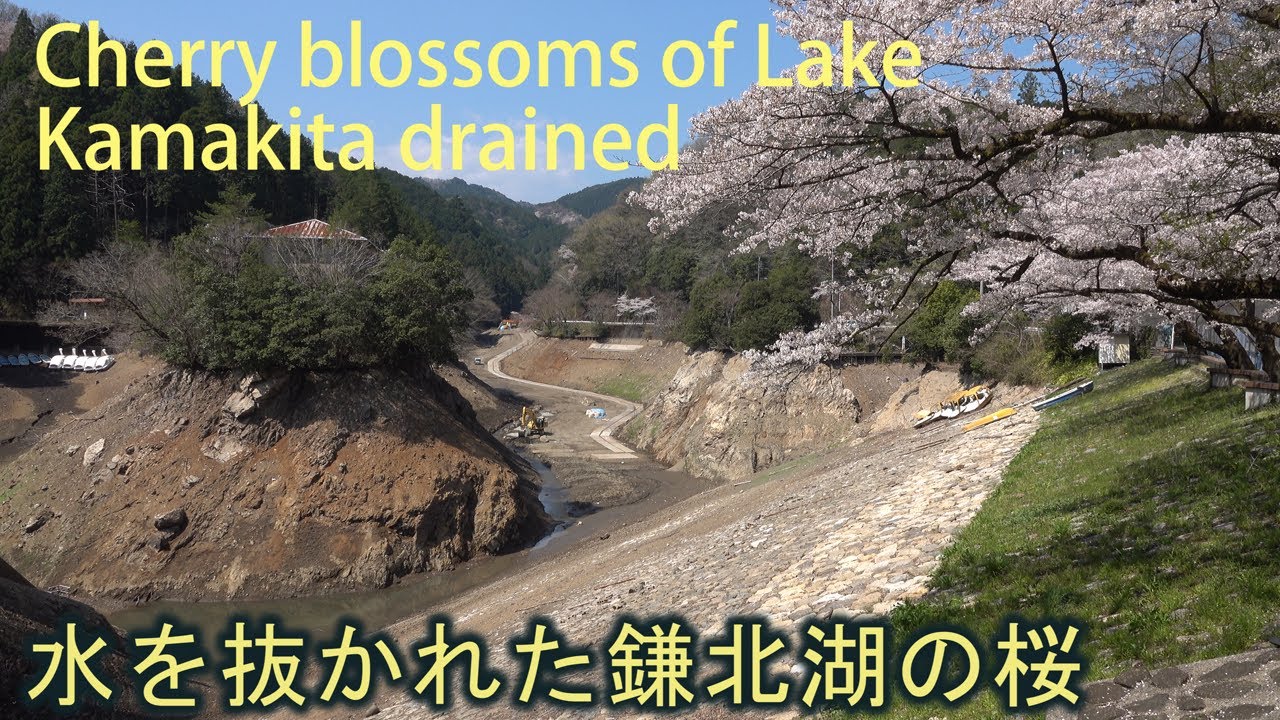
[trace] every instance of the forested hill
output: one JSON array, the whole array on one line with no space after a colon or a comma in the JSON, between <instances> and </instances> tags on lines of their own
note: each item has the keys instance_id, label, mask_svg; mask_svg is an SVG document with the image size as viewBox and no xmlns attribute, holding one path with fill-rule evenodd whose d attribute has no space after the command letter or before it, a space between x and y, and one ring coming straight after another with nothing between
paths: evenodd
<instances>
[{"instance_id":1,"label":"forested hill","mask_svg":"<svg viewBox=\"0 0 1280 720\"><path fill-rule=\"evenodd\" d=\"M585 218L592 218L610 208L631 192L638 189L645 182L645 178L625 178L608 183L592 186L571 194L559 198L554 204L572 211Z\"/></svg>"},{"instance_id":2,"label":"forested hill","mask_svg":"<svg viewBox=\"0 0 1280 720\"><path fill-rule=\"evenodd\" d=\"M125 238L165 242L190 230L195 217L228 187L249 193L271 223L284 224L318 216L386 243L402 234L419 242L440 242L467 268L478 295L490 295L501 311L517 307L524 295L544 281L548 240L514 235L480 217L462 200L443 197L425 184L385 169L376 172L243 170L216 173L201 169L189 171L71 171L55 153L50 171L39 171L39 107L50 107L55 120L70 106L83 108L64 134L73 151L82 158L92 140L87 127L101 121L123 128L135 123L186 124L197 128L224 122L246 137L246 113L226 91L201 80L184 89L174 69L170 88L115 87L58 89L40 81L35 62L37 38L53 17L31 18L30 14L0 1L0 33L12 29L0 49L0 226L0 317L29 317L43 301L64 294L70 289L54 281L63 262L92 252L108 239ZM54 71L69 77L87 54L87 29L75 40L64 34L51 47L50 63ZM288 137L280 133L270 144L282 158L287 155ZM121 133L121 157L130 157L129 133ZM155 135L147 135L144 157L154 157ZM106 77L115 72L110 52L103 57ZM203 133L196 133L196 157L204 148ZM304 137L302 157L311 157L311 143ZM243 169L248 150L242 142L238 149ZM127 63L132 64L136 46L129 43Z\"/></svg>"},{"instance_id":3,"label":"forested hill","mask_svg":"<svg viewBox=\"0 0 1280 720\"><path fill-rule=\"evenodd\" d=\"M541 281L546 280L553 253L566 242L575 227L615 205L626 194L643 184L644 178L629 178L589 187L548 203L536 204L514 200L494 189L453 178L446 180L432 179L420 181L439 194L461 200L479 220L514 246L517 253L527 261L527 269L536 272Z\"/></svg>"},{"instance_id":4,"label":"forested hill","mask_svg":"<svg viewBox=\"0 0 1280 720\"><path fill-rule=\"evenodd\" d=\"M456 178L444 180L418 178L410 182L432 193L448 197L450 201L464 207L490 232L505 239L524 261L524 271L535 273L538 286L547 280L552 254L565 242L571 232L571 225L558 215L540 212L538 206L514 200L493 189ZM406 193L412 193L414 188L406 188Z\"/></svg>"},{"instance_id":5,"label":"forested hill","mask_svg":"<svg viewBox=\"0 0 1280 720\"><path fill-rule=\"evenodd\" d=\"M629 177L601 184L590 186L548 203L536 204L514 200L496 190L480 185L469 183L459 178L423 180L436 191L445 196L465 198L479 202L526 209L541 217L555 220L561 224L574 225L591 218L612 207L632 191L640 188L646 180L642 177Z\"/></svg>"}]
</instances>

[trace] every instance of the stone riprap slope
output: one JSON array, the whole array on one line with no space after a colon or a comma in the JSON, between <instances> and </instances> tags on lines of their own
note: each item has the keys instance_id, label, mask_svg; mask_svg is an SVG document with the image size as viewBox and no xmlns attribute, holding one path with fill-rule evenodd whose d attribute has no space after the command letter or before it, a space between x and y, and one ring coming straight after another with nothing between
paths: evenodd
<instances>
[{"instance_id":1,"label":"stone riprap slope","mask_svg":"<svg viewBox=\"0 0 1280 720\"><path fill-rule=\"evenodd\" d=\"M618 615L629 613L643 620L675 612L688 620L703 636L718 636L726 618L747 614L764 614L789 631L810 615L886 613L895 603L922 595L941 552L998 483L1004 469L1037 428L1038 417L1025 410L1010 420L965 435L956 424L927 431L876 435L778 468L776 477L757 476L751 484L722 486L678 504L651 518L455 600L439 609L455 619L458 631L478 632L488 639L491 659L514 684L519 676L505 649L507 640L521 633L529 617L548 616L574 644L591 644L598 657ZM395 689L381 698L382 718L420 718L433 714ZM452 712L458 716L499 717L516 714L507 703L481 708L456 704ZM391 631L404 643L423 637L425 617L399 624ZM556 716L562 711L544 706L522 717ZM589 674L598 691L603 691L599 664ZM709 707L698 714L719 712Z\"/></svg>"},{"instance_id":2,"label":"stone riprap slope","mask_svg":"<svg viewBox=\"0 0 1280 720\"><path fill-rule=\"evenodd\" d=\"M1068 720L1074 718L1092 718L1111 720L1126 718L1167 718L1171 720L1269 720L1280 717L1280 637L1271 640L1261 649L1232 656L1151 671L1136 667L1110 680L1086 685L1084 706L1078 713L1056 710L1048 714L1048 720Z\"/></svg>"}]
</instances>

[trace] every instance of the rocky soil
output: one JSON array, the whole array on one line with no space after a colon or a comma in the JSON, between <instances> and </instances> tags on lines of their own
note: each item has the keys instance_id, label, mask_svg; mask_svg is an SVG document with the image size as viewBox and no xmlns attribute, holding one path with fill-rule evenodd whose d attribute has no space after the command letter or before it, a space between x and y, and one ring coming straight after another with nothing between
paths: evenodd
<instances>
[{"instance_id":1,"label":"rocky soil","mask_svg":"<svg viewBox=\"0 0 1280 720\"><path fill-rule=\"evenodd\" d=\"M536 473L486 432L465 400L432 371L319 374L238 378L167 369L144 374L115 397L52 430L22 456L0 470L0 535L14 564L38 586L66 585L74 593L127 600L279 597L311 592L381 587L408 573L447 569L473 557L521 547L544 533L548 522L537 500Z\"/></svg>"},{"instance_id":2,"label":"rocky soil","mask_svg":"<svg viewBox=\"0 0 1280 720\"><path fill-rule=\"evenodd\" d=\"M523 402L515 393L496 390L477 377L469 366L460 361L454 364L446 364L435 368L435 372L458 392L474 410L476 417L488 432L495 432L519 416Z\"/></svg>"},{"instance_id":3,"label":"rocky soil","mask_svg":"<svg viewBox=\"0 0 1280 720\"><path fill-rule=\"evenodd\" d=\"M825 366L793 374L772 383L744 379L747 361L715 352L693 354L661 393L646 406L645 412L628 426L625 437L663 461L695 475L737 480L785 461L794 452L802 453L856 437L861 409L855 393L843 383L839 373Z\"/></svg>"},{"instance_id":4,"label":"rocky soil","mask_svg":"<svg viewBox=\"0 0 1280 720\"><path fill-rule=\"evenodd\" d=\"M101 635L118 649L124 647L124 642L118 632L96 611L80 603L36 589L4 561L0 559L0 716L12 720L22 720L51 717L53 713L49 708L30 707L22 690L30 678L39 676L45 666L37 667L30 653L34 637L49 636L58 631L67 618L74 618L80 627L91 633ZM103 681L116 688L125 689L109 708L85 707L73 714L60 714L59 717L82 719L113 718L128 719L144 717L128 689L133 685L126 669L129 661L123 651L108 655L102 665L104 673ZM62 691L56 683L49 692L54 699Z\"/></svg>"},{"instance_id":5,"label":"rocky soil","mask_svg":"<svg viewBox=\"0 0 1280 720\"><path fill-rule=\"evenodd\" d=\"M643 620L677 614L706 637L718 635L726 618L747 615L768 617L780 631L792 632L808 617L883 615L899 602L924 595L941 554L996 486L1007 464L1037 429L1039 416L1026 410L1008 420L971 433L962 433L958 421L921 432L905 431L872 434L759 475L746 484L723 484L587 544L564 557L531 568L432 609L452 616L460 628L483 635L494 649L523 630L529 617L548 617L573 643L593 648L598 662L579 676L563 676L607 691L601 664L616 617L629 614ZM568 717L562 709L543 706L518 713L503 705L475 707L463 704L452 707L450 717ZM397 690L389 690L379 699L380 717L404 720L436 715ZM404 643L422 637L425 617L393 626L392 635ZM498 671L519 677L508 653L498 651L489 655ZM740 717L717 707L705 705L685 717ZM593 716L622 716L600 708Z\"/></svg>"},{"instance_id":6,"label":"rocky soil","mask_svg":"<svg viewBox=\"0 0 1280 720\"><path fill-rule=\"evenodd\" d=\"M910 431L916 411L934 406L965 385L954 369L932 369L921 365L881 363L840 367L820 365L808 370L798 370L765 379L748 376L746 360L716 352L691 353L665 388L646 404L645 412L627 425L623 437L663 462L696 476L736 481L794 458L876 433ZM1036 393L1032 388L996 388L993 407L1019 402Z\"/></svg>"},{"instance_id":7,"label":"rocky soil","mask_svg":"<svg viewBox=\"0 0 1280 720\"><path fill-rule=\"evenodd\" d=\"M1167 718L1171 720L1267 720L1280 716L1280 637L1274 637L1257 649L1236 655L1151 671L1143 667L1135 667L1110 680L1092 683L1084 687L1084 705L1077 714L1058 708L1048 714L1048 720L1146 718Z\"/></svg>"},{"instance_id":8,"label":"rocky soil","mask_svg":"<svg viewBox=\"0 0 1280 720\"><path fill-rule=\"evenodd\" d=\"M87 411L119 392L130 382L157 368L160 364L132 353L118 355L120 361L107 373L63 373L36 367L4 367L0 373L0 465L19 456L33 445L43 433L65 419L66 414Z\"/></svg>"}]
</instances>

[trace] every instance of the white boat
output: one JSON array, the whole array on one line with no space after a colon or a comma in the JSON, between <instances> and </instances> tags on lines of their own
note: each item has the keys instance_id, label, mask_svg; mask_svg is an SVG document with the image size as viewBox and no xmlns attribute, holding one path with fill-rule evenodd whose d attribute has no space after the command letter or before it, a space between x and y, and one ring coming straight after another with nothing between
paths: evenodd
<instances>
[{"instance_id":1,"label":"white boat","mask_svg":"<svg viewBox=\"0 0 1280 720\"><path fill-rule=\"evenodd\" d=\"M970 399L960 406L961 414L967 414L982 409L990 402L992 395L990 391L983 389L978 392Z\"/></svg>"},{"instance_id":2,"label":"white boat","mask_svg":"<svg viewBox=\"0 0 1280 720\"><path fill-rule=\"evenodd\" d=\"M940 419L952 419L957 417L963 412L959 406L948 406L940 409L937 414Z\"/></svg>"},{"instance_id":3,"label":"white boat","mask_svg":"<svg viewBox=\"0 0 1280 720\"><path fill-rule=\"evenodd\" d=\"M100 356L97 351L93 351L94 357L92 365L89 369L93 371L101 371L106 369L111 363L113 359L107 354L105 348Z\"/></svg>"},{"instance_id":4,"label":"white boat","mask_svg":"<svg viewBox=\"0 0 1280 720\"><path fill-rule=\"evenodd\" d=\"M89 354L82 354L77 356L71 367L72 370L83 371L87 369L91 361ZM74 348L72 352L76 352Z\"/></svg>"}]
</instances>

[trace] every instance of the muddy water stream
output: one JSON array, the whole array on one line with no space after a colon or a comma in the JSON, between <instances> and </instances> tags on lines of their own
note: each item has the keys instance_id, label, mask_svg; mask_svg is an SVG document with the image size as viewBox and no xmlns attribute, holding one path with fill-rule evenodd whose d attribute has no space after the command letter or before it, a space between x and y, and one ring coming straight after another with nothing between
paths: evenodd
<instances>
[{"instance_id":1,"label":"muddy water stream","mask_svg":"<svg viewBox=\"0 0 1280 720\"><path fill-rule=\"evenodd\" d=\"M387 588L344 594L256 601L185 602L162 601L126 608L108 615L112 623L128 631L155 629L161 618L177 619L184 625L198 628L207 642L224 632L233 616L247 616L256 620L270 616L278 617L288 629L309 631L326 637L342 619L358 620L365 628L381 628L408 617L424 613L458 595L535 564L555 558L580 543L591 540L669 504L695 494L704 484L682 473L636 467L620 468L620 472L638 475L655 490L631 505L609 508L583 518L571 518L567 491L547 465L529 453L521 453L539 474L542 482L540 501L557 526L532 548L505 555L474 560L449 571L411 576Z\"/></svg>"}]
</instances>

